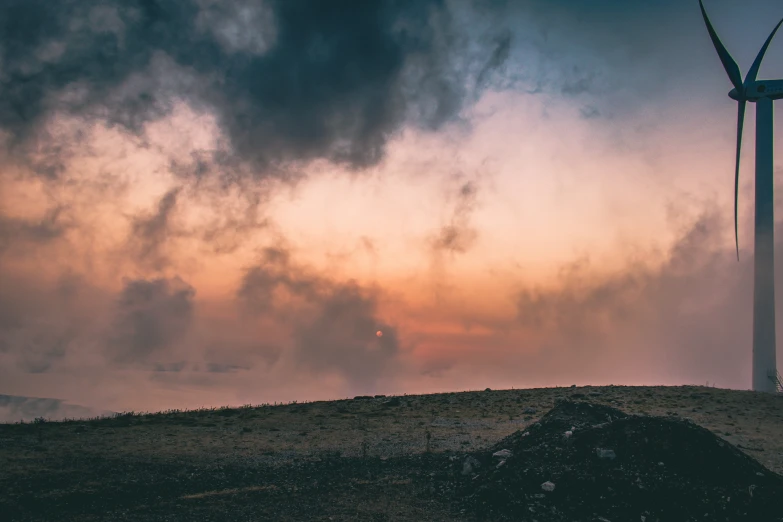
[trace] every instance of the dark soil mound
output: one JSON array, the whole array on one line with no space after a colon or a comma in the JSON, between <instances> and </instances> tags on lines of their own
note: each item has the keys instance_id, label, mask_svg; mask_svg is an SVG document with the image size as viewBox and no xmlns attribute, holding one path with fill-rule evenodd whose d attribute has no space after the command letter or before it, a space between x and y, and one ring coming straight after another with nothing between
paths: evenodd
<instances>
[{"instance_id":1,"label":"dark soil mound","mask_svg":"<svg viewBox=\"0 0 783 522\"><path fill-rule=\"evenodd\" d=\"M783 478L702 427L679 419L627 415L613 408L581 402L560 402L528 431L514 433L485 452L474 454L471 466L464 466L465 474L457 488L458 502L481 519L547 521L630 521L661 522L699 520L720 521L783 521ZM498 450L510 450L510 457L492 456Z\"/></svg>"}]
</instances>

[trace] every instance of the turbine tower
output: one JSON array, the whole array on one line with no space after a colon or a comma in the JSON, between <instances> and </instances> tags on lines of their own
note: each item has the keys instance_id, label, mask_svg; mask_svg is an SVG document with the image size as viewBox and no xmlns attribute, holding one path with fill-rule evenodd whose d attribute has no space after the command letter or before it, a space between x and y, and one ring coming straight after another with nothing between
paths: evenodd
<instances>
[{"instance_id":1,"label":"turbine tower","mask_svg":"<svg viewBox=\"0 0 783 522\"><path fill-rule=\"evenodd\" d=\"M764 44L743 81L738 66L723 45L712 27L701 0L699 0L701 11L711 39L734 88L727 95L738 102L737 144L736 148L734 218L736 254L739 261L737 221L739 167L743 125L746 102L756 103L755 211L753 330L753 364L752 387L753 391L775 392L779 382L776 365L775 311L774 288L774 209L773 186L773 100L783 99L783 80L756 80L761 61L771 41L783 20L776 25Z\"/></svg>"}]
</instances>

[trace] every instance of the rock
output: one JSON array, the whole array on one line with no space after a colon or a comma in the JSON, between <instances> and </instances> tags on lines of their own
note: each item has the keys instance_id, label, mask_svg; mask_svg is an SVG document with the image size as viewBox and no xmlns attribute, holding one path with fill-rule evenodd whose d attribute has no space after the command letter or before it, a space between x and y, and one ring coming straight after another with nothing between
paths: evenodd
<instances>
[{"instance_id":1,"label":"rock","mask_svg":"<svg viewBox=\"0 0 783 522\"><path fill-rule=\"evenodd\" d=\"M523 410L523 414L534 414L536 413L536 409L531 407L527 407Z\"/></svg>"},{"instance_id":2,"label":"rock","mask_svg":"<svg viewBox=\"0 0 783 522\"><path fill-rule=\"evenodd\" d=\"M616 454L615 453L612 449L606 449L596 448L596 453L599 458L604 459L608 459L612 460L616 458Z\"/></svg>"},{"instance_id":3,"label":"rock","mask_svg":"<svg viewBox=\"0 0 783 522\"><path fill-rule=\"evenodd\" d=\"M470 463L470 474L461 481L457 489L460 506L475 514L479 520L532 520L530 508L535 508L539 522L544 522L544 511L556 507L557 513L553 520L598 520L599 516L611 521L640 520L640 514L649 522L675 520L729 520L733 522L783 521L778 500L783 489L783 477L769 471L748 455L705 428L675 418L632 416L605 405L575 402L561 404L543 415L537 425L528 427L529 431L518 431L497 442L487 451L474 454L484 465L477 471ZM552 483L566 480L558 494L546 490L543 477ZM513 460L494 458L492 453L509 449ZM703 517L707 505L711 511L709 517ZM666 502L649 501L666 498ZM573 436L563 437L568 430ZM683 494L672 495L675 490Z\"/></svg>"},{"instance_id":4,"label":"rock","mask_svg":"<svg viewBox=\"0 0 783 522\"><path fill-rule=\"evenodd\" d=\"M473 456L468 456L463 463L462 475L465 476L474 473L477 469L481 467L481 463Z\"/></svg>"},{"instance_id":5,"label":"rock","mask_svg":"<svg viewBox=\"0 0 783 522\"><path fill-rule=\"evenodd\" d=\"M492 457L496 458L505 459L509 458L512 454L513 453L509 450L507 449L503 449L493 453Z\"/></svg>"},{"instance_id":6,"label":"rock","mask_svg":"<svg viewBox=\"0 0 783 522\"><path fill-rule=\"evenodd\" d=\"M489 387L484 390L486 392L490 392L492 391L491 388L490 389Z\"/></svg>"},{"instance_id":7,"label":"rock","mask_svg":"<svg viewBox=\"0 0 783 522\"><path fill-rule=\"evenodd\" d=\"M564 437L567 438L571 437L573 434L574 433L570 430L564 433Z\"/></svg>"},{"instance_id":8,"label":"rock","mask_svg":"<svg viewBox=\"0 0 783 522\"><path fill-rule=\"evenodd\" d=\"M541 484L541 488L545 491L550 492L554 491L555 487L555 484L550 481L548 481Z\"/></svg>"}]
</instances>

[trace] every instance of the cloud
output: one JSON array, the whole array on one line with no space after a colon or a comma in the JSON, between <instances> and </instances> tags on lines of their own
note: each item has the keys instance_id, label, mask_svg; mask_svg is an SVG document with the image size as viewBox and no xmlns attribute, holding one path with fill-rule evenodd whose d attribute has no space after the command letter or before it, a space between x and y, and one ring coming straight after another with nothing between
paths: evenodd
<instances>
[{"instance_id":1,"label":"cloud","mask_svg":"<svg viewBox=\"0 0 783 522\"><path fill-rule=\"evenodd\" d=\"M131 249L135 251L138 264L149 266L155 270L160 270L169 264L168 260L163 251L171 234L172 216L175 210L180 189L174 188L165 193L158 204L157 212L148 216L137 216L132 220L131 233L129 240Z\"/></svg>"},{"instance_id":2,"label":"cloud","mask_svg":"<svg viewBox=\"0 0 783 522\"><path fill-rule=\"evenodd\" d=\"M62 400L49 398L41 398L5 395L0 395L0 423L29 422L34 421L37 417L52 421L67 419L90 418L103 415L110 415L114 412L68 403Z\"/></svg>"},{"instance_id":3,"label":"cloud","mask_svg":"<svg viewBox=\"0 0 783 522\"><path fill-rule=\"evenodd\" d=\"M354 283L349 282L331 289L322 297L312 318L298 324L295 334L298 352L304 365L319 371L336 371L344 375L355 389L372 390L381 376L388 378L395 374L394 361L399 351L399 342L396 328L377 317L375 297ZM382 336L378 337L375 332L381 332Z\"/></svg>"},{"instance_id":4,"label":"cloud","mask_svg":"<svg viewBox=\"0 0 783 522\"><path fill-rule=\"evenodd\" d=\"M77 275L64 275L54 283L22 273L15 273L13 277L3 277L3 291L0 295L0 355L7 355L6 363L26 373L43 373L55 370L65 360L67 355L83 343L88 342L92 335L89 325L84 319L96 297Z\"/></svg>"},{"instance_id":5,"label":"cloud","mask_svg":"<svg viewBox=\"0 0 783 522\"><path fill-rule=\"evenodd\" d=\"M484 86L488 80L488 78L493 72L502 68L508 59L510 52L512 37L510 31L495 37L495 47L489 59L477 75L476 84L479 86Z\"/></svg>"},{"instance_id":6,"label":"cloud","mask_svg":"<svg viewBox=\"0 0 783 522\"><path fill-rule=\"evenodd\" d=\"M15 217L0 214L0 255L13 246L17 248L27 245L37 245L46 244L63 237L70 224L62 218L65 209L61 206L57 206L47 211L43 217L38 219Z\"/></svg>"},{"instance_id":7,"label":"cloud","mask_svg":"<svg viewBox=\"0 0 783 522\"><path fill-rule=\"evenodd\" d=\"M516 294L517 324L531 335L530 343L541 351L529 361L537 371L558 371L574 377L581 374L584 379L601 379L626 367L629 376L670 375L676 380L688 377L720 382L727 386L744 387L750 372L752 261L746 254L739 264L721 242L728 225L716 209L710 207L686 228L660 265L654 262L655 256L629 257L625 267L608 273L584 257L562 267L557 283L549 287L525 287ZM783 242L777 240L776 251L783 255Z\"/></svg>"},{"instance_id":8,"label":"cloud","mask_svg":"<svg viewBox=\"0 0 783 522\"><path fill-rule=\"evenodd\" d=\"M178 277L170 279L136 280L126 279L124 287L116 303L116 314L114 326L107 342L106 355L111 362L120 365L131 365L153 362L154 357L169 349L184 336L190 326L193 315L193 301L196 290Z\"/></svg>"},{"instance_id":9,"label":"cloud","mask_svg":"<svg viewBox=\"0 0 783 522\"><path fill-rule=\"evenodd\" d=\"M699 101L690 86L724 74L714 54L695 5L670 1L659 4L603 0L592 4L564 0L513 2L331 2L176 0L54 2L10 0L0 4L0 181L5 196L0 207L0 377L22 395L34 393L33 383L56 382L67 392L96 377L95 389L132 390L151 382L146 400L161 403L163 384L185 383L206 396L220 388L260 394L318 393L323 383L346 382L357 393L426 377L443 384L463 370L471 378L541 379L540 385L575 376L600 382L631 374L639 379L708 380L743 388L750 361L752 256L746 251L738 264L719 238L733 229L711 210L687 226L670 252L616 247L611 272L593 252L564 265L557 281L514 287L516 280L495 256L515 255L502 236L514 227L502 221L500 204L483 204L487 184L457 176L447 184L447 205L423 243L435 269L421 271L406 219L394 198L420 195L423 209L430 195L398 185L394 173L426 171L429 177L491 163L510 178L541 170L546 153L529 144L566 138L571 172L552 170L551 175L573 178L586 203L600 205L601 190L581 185L581 148L637 142L630 152L658 157L656 139L639 139L638 128L654 129L654 117L623 121L616 115L652 107L657 118L669 117L661 98L687 95L668 107L677 112ZM246 255L274 234L291 241L310 236L320 208L299 208L279 196L282 190L321 172L338 177L376 164L386 192L361 227L359 247L344 248L338 235L321 234L300 258L289 247L268 248L248 263ZM487 89L539 93L544 116L529 110L512 137L497 121L470 113L471 104ZM573 140L541 122L561 116L558 105L598 126L613 119L610 139ZM352 258L363 247L384 287L351 280ZM483 156L502 140L528 145L530 162ZM493 127L474 149L460 132L480 119ZM542 224L543 243L561 241L566 218ZM399 157L381 166L387 147L402 132L416 138L400 142ZM426 288L433 282L453 292L428 308ZM659 180L692 166L684 155L681 165L654 171ZM475 257L445 273L443 259ZM479 286L493 272L503 278L493 290ZM493 113L511 109L504 100L520 97L497 96ZM343 204L327 181L325 203ZM476 247L495 238L494 253ZM352 254L323 257L318 248ZM235 295L226 295L236 277L241 277ZM28 166L40 176L16 176ZM521 251L521 266L536 255ZM675 142L680 134L662 133Z\"/></svg>"},{"instance_id":10,"label":"cloud","mask_svg":"<svg viewBox=\"0 0 783 522\"><path fill-rule=\"evenodd\" d=\"M467 252L474 243L478 235L477 230L471 226L470 222L472 214L476 207L476 200L478 189L476 181L468 181L461 185L457 194L457 200L448 224L442 226L438 232L431 240L432 248L437 252L442 251L454 254Z\"/></svg>"},{"instance_id":11,"label":"cloud","mask_svg":"<svg viewBox=\"0 0 783 522\"><path fill-rule=\"evenodd\" d=\"M457 117L468 94L463 80L464 42L447 5L439 1L367 2L359 1L321 2L180 0L172 3L155 0L63 2L35 0L4 2L0 14L2 20L0 124L17 148L36 139L47 119L60 112L108 122L140 136L146 124L169 114L178 100L214 113L237 158L269 169L284 162L325 159L355 168L376 164L383 156L387 140L408 121L433 130ZM495 68L503 62L509 43L501 38L484 70Z\"/></svg>"},{"instance_id":12,"label":"cloud","mask_svg":"<svg viewBox=\"0 0 783 522\"><path fill-rule=\"evenodd\" d=\"M336 372L345 378L351 388L365 390L372 388L381 377L392 378L395 372L395 360L399 353L400 345L396 327L383 320L377 310L378 292L360 287L355 281L335 281L292 263L290 252L280 247L265 249L259 263L247 269L237 292L237 298L246 314L270 318L290 328L291 350L299 366L317 372Z\"/></svg>"},{"instance_id":13,"label":"cloud","mask_svg":"<svg viewBox=\"0 0 783 522\"><path fill-rule=\"evenodd\" d=\"M234 373L240 370L249 370L250 367L231 364L209 363L207 365L207 371L214 373Z\"/></svg>"}]
</instances>

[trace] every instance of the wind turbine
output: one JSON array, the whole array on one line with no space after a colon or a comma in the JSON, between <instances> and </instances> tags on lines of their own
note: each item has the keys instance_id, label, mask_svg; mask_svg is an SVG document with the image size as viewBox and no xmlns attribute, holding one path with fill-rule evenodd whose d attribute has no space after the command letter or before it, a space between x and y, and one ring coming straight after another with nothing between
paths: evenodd
<instances>
[{"instance_id":1,"label":"wind turbine","mask_svg":"<svg viewBox=\"0 0 783 522\"><path fill-rule=\"evenodd\" d=\"M711 39L734 88L727 95L738 102L737 145L736 150L734 219L737 257L739 261L737 224L738 182L743 124L746 102L756 102L755 215L753 334L753 371L752 380L753 390L774 393L779 382L776 365L774 278L774 209L773 186L773 100L783 99L783 80L756 80L761 61L771 41L783 20L776 25L764 44L743 81L738 66L723 45L712 27L701 0L699 0L701 11Z\"/></svg>"}]
</instances>

